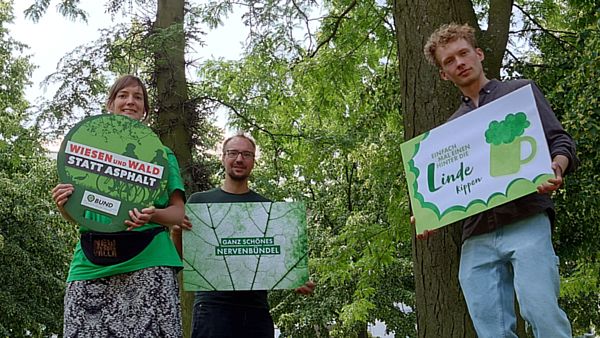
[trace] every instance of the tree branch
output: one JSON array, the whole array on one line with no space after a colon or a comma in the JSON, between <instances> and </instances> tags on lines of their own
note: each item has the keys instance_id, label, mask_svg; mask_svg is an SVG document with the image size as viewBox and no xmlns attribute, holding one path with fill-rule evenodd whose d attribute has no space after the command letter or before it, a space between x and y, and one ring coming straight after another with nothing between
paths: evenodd
<instances>
[{"instance_id":1,"label":"tree branch","mask_svg":"<svg viewBox=\"0 0 600 338\"><path fill-rule=\"evenodd\" d=\"M557 41L559 42L559 46L565 51L567 51L567 50L564 46L565 44L574 47L573 45L566 41L558 37L552 33L554 31L551 31L543 27L541 23L540 23L531 15L527 12L526 12L524 8L519 5L515 3L514 6L521 11L521 13L535 25L543 32L553 38Z\"/></svg>"},{"instance_id":2,"label":"tree branch","mask_svg":"<svg viewBox=\"0 0 600 338\"><path fill-rule=\"evenodd\" d=\"M491 0L489 5L488 22L487 30L481 33L484 44L485 53L490 57L485 59L484 63L486 67L486 72L489 76L498 78L500 74L500 70L502 66L502 61L506 48L508 40L508 33L510 26L510 21L512 10L512 6L513 0Z\"/></svg>"},{"instance_id":3,"label":"tree branch","mask_svg":"<svg viewBox=\"0 0 600 338\"><path fill-rule=\"evenodd\" d=\"M312 34L310 29L310 25L309 24L310 20L303 10L299 7L295 0L292 0L293 5L303 18L304 18L307 32L309 39L309 44L308 48L309 50L312 48L313 42Z\"/></svg>"},{"instance_id":4,"label":"tree branch","mask_svg":"<svg viewBox=\"0 0 600 338\"><path fill-rule=\"evenodd\" d=\"M246 122L248 124L260 131L266 134L274 141L276 137L304 138L306 138L306 136L302 134L273 133L264 127L258 124L243 114L238 110L231 104L229 103L213 97L204 96L202 97L195 98L195 100L205 100L218 103L230 109L236 115Z\"/></svg>"},{"instance_id":5,"label":"tree branch","mask_svg":"<svg viewBox=\"0 0 600 338\"><path fill-rule=\"evenodd\" d=\"M333 29L330 35L325 38L324 40L319 43L314 51L308 56L311 57L311 58L315 56L320 49L321 48L328 43L335 37L343 19L347 17L345 16L356 6L357 2L358 1L354 0L342 13L342 14L338 16L330 16L327 18L337 18L338 19L334 22Z\"/></svg>"}]
</instances>

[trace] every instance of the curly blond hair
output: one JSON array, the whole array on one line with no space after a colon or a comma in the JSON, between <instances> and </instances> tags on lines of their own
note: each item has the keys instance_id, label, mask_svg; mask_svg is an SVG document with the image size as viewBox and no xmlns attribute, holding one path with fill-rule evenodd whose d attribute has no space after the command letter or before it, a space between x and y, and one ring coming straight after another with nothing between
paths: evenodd
<instances>
[{"instance_id":1,"label":"curly blond hair","mask_svg":"<svg viewBox=\"0 0 600 338\"><path fill-rule=\"evenodd\" d=\"M441 26L431 34L424 47L424 54L427 61L434 66L441 67L435 55L436 49L440 46L444 46L461 38L467 41L472 47L477 48L477 42L475 36L475 29L467 24L462 25L455 23L451 23L449 24L445 24Z\"/></svg>"}]
</instances>

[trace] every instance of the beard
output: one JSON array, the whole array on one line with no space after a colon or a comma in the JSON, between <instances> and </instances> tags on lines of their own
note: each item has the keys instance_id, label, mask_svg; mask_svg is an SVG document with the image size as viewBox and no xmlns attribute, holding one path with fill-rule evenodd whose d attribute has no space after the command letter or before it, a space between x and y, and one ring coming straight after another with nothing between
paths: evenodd
<instances>
[{"instance_id":1,"label":"beard","mask_svg":"<svg viewBox=\"0 0 600 338\"><path fill-rule=\"evenodd\" d=\"M249 176L249 174L235 174L233 170L232 170L228 172L227 171L227 176L234 181L236 181L238 182L247 180Z\"/></svg>"}]
</instances>

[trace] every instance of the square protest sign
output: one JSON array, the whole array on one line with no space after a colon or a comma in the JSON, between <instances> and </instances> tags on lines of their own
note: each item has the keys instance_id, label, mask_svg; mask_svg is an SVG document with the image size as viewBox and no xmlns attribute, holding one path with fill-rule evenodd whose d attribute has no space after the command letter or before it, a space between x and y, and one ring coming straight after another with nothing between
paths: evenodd
<instances>
[{"instance_id":1,"label":"square protest sign","mask_svg":"<svg viewBox=\"0 0 600 338\"><path fill-rule=\"evenodd\" d=\"M185 231L183 236L184 256L183 278L185 291L265 290L297 288L308 281L308 253L306 223L306 210L304 204L299 202L253 202L251 203L192 203L186 205L186 212L192 224L192 231Z\"/></svg>"},{"instance_id":2,"label":"square protest sign","mask_svg":"<svg viewBox=\"0 0 600 338\"><path fill-rule=\"evenodd\" d=\"M402 144L401 149L412 208L415 217L417 233L438 228L534 192L539 184L554 176L551 166L551 160L531 85L518 89L496 100Z\"/></svg>"}]
</instances>

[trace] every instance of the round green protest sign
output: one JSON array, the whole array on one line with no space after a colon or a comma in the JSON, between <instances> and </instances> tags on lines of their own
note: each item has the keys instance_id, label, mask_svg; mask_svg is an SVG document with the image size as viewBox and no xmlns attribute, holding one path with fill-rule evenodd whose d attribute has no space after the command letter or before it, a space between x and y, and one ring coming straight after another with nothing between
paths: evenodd
<instances>
[{"instance_id":1,"label":"round green protest sign","mask_svg":"<svg viewBox=\"0 0 600 338\"><path fill-rule=\"evenodd\" d=\"M73 184L75 189L65 205L66 212L81 226L93 231L104 232L124 231L127 227L123 222L129 219L129 210L136 208L141 209L152 206L154 201L166 191L168 172L167 154L161 141L151 129L137 121L126 116L107 114L86 118L71 129L62 142L57 161L58 172L61 182Z\"/></svg>"}]
</instances>

